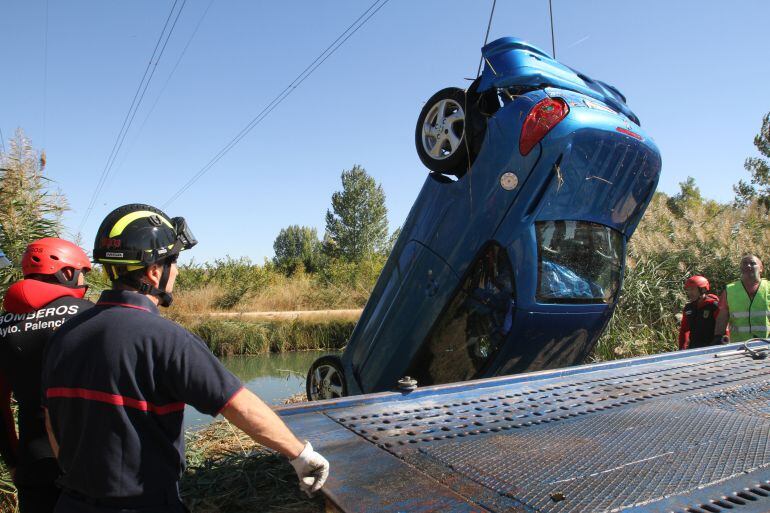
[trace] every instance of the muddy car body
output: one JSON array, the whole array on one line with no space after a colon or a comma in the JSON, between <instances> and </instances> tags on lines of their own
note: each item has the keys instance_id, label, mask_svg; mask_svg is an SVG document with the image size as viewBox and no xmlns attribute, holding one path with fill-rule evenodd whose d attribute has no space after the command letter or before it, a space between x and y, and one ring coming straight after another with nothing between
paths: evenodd
<instances>
[{"instance_id":1,"label":"muddy car body","mask_svg":"<svg viewBox=\"0 0 770 513\"><path fill-rule=\"evenodd\" d=\"M420 386L567 366L584 362L607 324L616 305L624 271L626 246L654 192L662 165L659 152L617 90L565 67L534 46L512 38L503 38L483 47L484 72L461 97L449 95L450 108L434 97L425 105L416 129L416 142L421 159L431 170L341 358L328 357L315 363L308 376L308 393L316 399L395 389L400 378L411 376ZM449 167L457 141L446 129L460 135L465 155Z\"/></svg>"}]
</instances>

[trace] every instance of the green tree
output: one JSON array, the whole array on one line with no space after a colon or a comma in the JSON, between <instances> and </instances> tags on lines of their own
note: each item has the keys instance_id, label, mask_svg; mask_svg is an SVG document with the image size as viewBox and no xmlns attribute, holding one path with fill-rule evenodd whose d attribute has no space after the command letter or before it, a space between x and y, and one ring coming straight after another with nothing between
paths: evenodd
<instances>
[{"instance_id":1,"label":"green tree","mask_svg":"<svg viewBox=\"0 0 770 513\"><path fill-rule=\"evenodd\" d=\"M685 182L679 182L680 192L667 200L667 205L672 212L679 217L682 217L686 211L695 209L703 204L703 198L694 178L688 176Z\"/></svg>"},{"instance_id":2,"label":"green tree","mask_svg":"<svg viewBox=\"0 0 770 513\"><path fill-rule=\"evenodd\" d=\"M385 204L385 195L381 187L362 167L355 165L352 169L341 172L342 190L332 194L332 210L326 210L326 231L324 239L324 251L329 257L342 258L356 263L370 255L386 251L388 244L388 231L387 210Z\"/></svg>"},{"instance_id":3,"label":"green tree","mask_svg":"<svg viewBox=\"0 0 770 513\"><path fill-rule=\"evenodd\" d=\"M745 160L744 167L751 175L750 183L742 180L733 188L736 194L735 203L740 206L746 206L755 200L767 210L770 210L770 162L766 159L770 159L770 112L764 116L761 129L754 139L754 145L763 157L750 157Z\"/></svg>"},{"instance_id":4,"label":"green tree","mask_svg":"<svg viewBox=\"0 0 770 513\"><path fill-rule=\"evenodd\" d=\"M318 271L321 254L321 245L315 228L304 226L292 225L286 228L281 229L273 244L275 255L273 263L287 274L292 275L302 264L305 271L312 272Z\"/></svg>"},{"instance_id":5,"label":"green tree","mask_svg":"<svg viewBox=\"0 0 770 513\"><path fill-rule=\"evenodd\" d=\"M14 138L10 140L7 153L0 153L0 247L13 262L14 266L0 270L0 286L4 290L11 282L21 278L20 260L27 243L43 237L58 237L62 231L62 214L69 209L66 200L58 191L52 190L50 180L44 176L45 162L45 154L34 149L30 141L21 129L17 129Z\"/></svg>"}]
</instances>

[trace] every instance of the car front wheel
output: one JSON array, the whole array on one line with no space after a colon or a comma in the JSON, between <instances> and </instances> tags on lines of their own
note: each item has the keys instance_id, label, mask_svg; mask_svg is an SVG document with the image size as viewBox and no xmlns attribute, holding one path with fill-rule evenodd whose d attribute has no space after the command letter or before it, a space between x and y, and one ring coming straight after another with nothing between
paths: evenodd
<instances>
[{"instance_id":1,"label":"car front wheel","mask_svg":"<svg viewBox=\"0 0 770 513\"><path fill-rule=\"evenodd\" d=\"M327 355L316 360L311 366L308 372L306 380L306 390L307 396L310 401L339 398L347 395L347 390L341 358L335 355Z\"/></svg>"},{"instance_id":2,"label":"car front wheel","mask_svg":"<svg viewBox=\"0 0 770 513\"><path fill-rule=\"evenodd\" d=\"M469 166L467 143L465 139L466 115L466 94L464 90L454 87L450 87L442 90L433 95L424 106L418 118L415 134L415 140L417 152L424 165L434 172L458 175L462 175Z\"/></svg>"}]
</instances>

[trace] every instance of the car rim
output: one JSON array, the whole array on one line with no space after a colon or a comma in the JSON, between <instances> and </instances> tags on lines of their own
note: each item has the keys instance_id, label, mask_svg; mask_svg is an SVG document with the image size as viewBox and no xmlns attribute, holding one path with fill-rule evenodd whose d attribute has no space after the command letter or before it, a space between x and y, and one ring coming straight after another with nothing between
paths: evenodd
<instances>
[{"instance_id":1,"label":"car rim","mask_svg":"<svg viewBox=\"0 0 770 513\"><path fill-rule=\"evenodd\" d=\"M316 396L309 399L327 399L343 397L343 393L342 374L334 367L330 365L319 365L314 371L311 377L311 394Z\"/></svg>"},{"instance_id":2,"label":"car rim","mask_svg":"<svg viewBox=\"0 0 770 513\"><path fill-rule=\"evenodd\" d=\"M464 112L462 106L456 101L449 99L444 99L436 103L429 111L423 123L422 132L422 142L424 150L432 159L441 160L448 158L456 152L461 145L464 129Z\"/></svg>"}]
</instances>

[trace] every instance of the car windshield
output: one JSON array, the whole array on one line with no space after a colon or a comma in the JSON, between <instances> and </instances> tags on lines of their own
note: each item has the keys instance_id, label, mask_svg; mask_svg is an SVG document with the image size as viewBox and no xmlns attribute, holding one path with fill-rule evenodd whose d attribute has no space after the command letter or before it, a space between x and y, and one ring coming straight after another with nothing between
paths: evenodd
<instances>
[{"instance_id":1,"label":"car windshield","mask_svg":"<svg viewBox=\"0 0 770 513\"><path fill-rule=\"evenodd\" d=\"M622 235L609 227L595 223L565 220L536 222L536 229L538 248L538 280L537 301L544 303L608 303L614 300L620 284L622 251Z\"/></svg>"}]
</instances>

